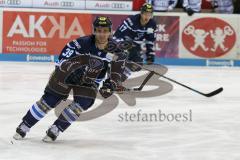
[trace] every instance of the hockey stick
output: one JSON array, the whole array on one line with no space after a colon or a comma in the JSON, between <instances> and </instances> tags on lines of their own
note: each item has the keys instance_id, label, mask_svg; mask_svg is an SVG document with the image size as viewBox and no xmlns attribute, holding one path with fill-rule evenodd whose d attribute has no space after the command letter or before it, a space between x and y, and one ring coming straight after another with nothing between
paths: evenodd
<instances>
[{"instance_id":1,"label":"hockey stick","mask_svg":"<svg viewBox=\"0 0 240 160\"><path fill-rule=\"evenodd\" d=\"M105 91L110 92L116 92L120 94L126 92L135 92L142 91L143 88L146 84L151 78L155 73L154 71L150 71L149 73L143 81L139 87L135 88L126 88L124 87L119 89L113 90L108 89Z\"/></svg>"},{"instance_id":2,"label":"hockey stick","mask_svg":"<svg viewBox=\"0 0 240 160\"><path fill-rule=\"evenodd\" d=\"M150 72L150 73L145 79L142 83L140 87L138 88L133 88L131 89L125 88L124 91L141 91L145 85L154 74L155 74L168 80L179 85L192 91L199 94L204 96L207 97L211 97L216 95L222 92L223 90L223 88L221 87L209 93L204 93L197 90L184 84L172 79L168 77L163 75L163 74L158 73L147 68L142 66L142 65L136 63L132 61L130 62L133 63L138 66ZM115 43L115 47L117 46ZM119 92L116 90L115 90L115 91Z\"/></svg>"},{"instance_id":3,"label":"hockey stick","mask_svg":"<svg viewBox=\"0 0 240 160\"><path fill-rule=\"evenodd\" d=\"M204 93L197 90L184 84L170 78L161 74L151 70L147 68L136 63L135 64L144 69L148 71L152 72L157 75L166 79L172 82L177 84L190 90L206 97L211 97L216 95L222 92L223 90L223 88L221 87L209 93Z\"/></svg>"},{"instance_id":4,"label":"hockey stick","mask_svg":"<svg viewBox=\"0 0 240 160\"><path fill-rule=\"evenodd\" d=\"M153 72L155 71L150 71L150 72L147 76L143 81L141 85L137 88L125 88L124 91L141 91L146 84L151 78L155 73Z\"/></svg>"}]
</instances>

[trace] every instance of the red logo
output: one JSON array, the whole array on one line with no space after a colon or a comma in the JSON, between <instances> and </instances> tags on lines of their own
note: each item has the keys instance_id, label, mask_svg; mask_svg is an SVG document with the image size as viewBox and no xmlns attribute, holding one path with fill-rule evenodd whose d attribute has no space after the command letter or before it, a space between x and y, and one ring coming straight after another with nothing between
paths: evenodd
<instances>
[{"instance_id":1,"label":"red logo","mask_svg":"<svg viewBox=\"0 0 240 160\"><path fill-rule=\"evenodd\" d=\"M200 57L209 58L213 58L222 56L229 52L234 46L236 41L236 34L232 26L226 22L220 19L216 18L202 18L195 20L188 24L184 29L182 35L182 41L185 48L193 54Z\"/></svg>"}]
</instances>

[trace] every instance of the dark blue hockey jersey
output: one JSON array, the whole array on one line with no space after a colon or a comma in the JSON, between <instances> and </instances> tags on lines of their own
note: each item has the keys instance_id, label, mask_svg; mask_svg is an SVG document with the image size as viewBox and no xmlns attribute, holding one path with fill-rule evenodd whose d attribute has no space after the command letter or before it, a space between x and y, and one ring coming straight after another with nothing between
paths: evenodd
<instances>
[{"instance_id":1,"label":"dark blue hockey jersey","mask_svg":"<svg viewBox=\"0 0 240 160\"><path fill-rule=\"evenodd\" d=\"M130 16L126 19L123 22L118 28L114 34L114 38L119 39L130 39L136 44L134 45L139 45L139 46L144 43L146 44L146 49L147 53L146 54L153 52L153 48L154 44L156 37L155 39L156 22L152 19L144 26L143 27L140 23L140 14L136 14L138 15L134 15Z\"/></svg>"},{"instance_id":2,"label":"dark blue hockey jersey","mask_svg":"<svg viewBox=\"0 0 240 160\"><path fill-rule=\"evenodd\" d=\"M58 59L57 64L59 64L64 60L74 57L77 55L84 54L88 54L101 58L101 59L109 62L111 61L111 57L108 56L106 51L105 50L101 50L96 47L95 42L95 36L93 35L89 36L87 36L81 37L72 41L68 43L67 44L63 49Z\"/></svg>"},{"instance_id":3,"label":"dark blue hockey jersey","mask_svg":"<svg viewBox=\"0 0 240 160\"><path fill-rule=\"evenodd\" d=\"M110 53L105 50L101 50L96 47L95 42L95 37L96 36L93 35L89 36L81 37L70 42L64 47L60 55L56 64L57 67L61 67L62 65L63 64L70 61L78 56L85 55L89 56L89 58L94 59L95 59L95 61L91 61L91 62L87 60L86 64L90 66L91 68L92 62L97 62L96 60L101 61L103 64L101 71L101 73L97 75L98 76L93 79L95 79L97 83L101 82L105 77L106 74L109 69L109 65L110 63L112 64L114 53ZM69 65L71 65L70 62Z\"/></svg>"}]
</instances>

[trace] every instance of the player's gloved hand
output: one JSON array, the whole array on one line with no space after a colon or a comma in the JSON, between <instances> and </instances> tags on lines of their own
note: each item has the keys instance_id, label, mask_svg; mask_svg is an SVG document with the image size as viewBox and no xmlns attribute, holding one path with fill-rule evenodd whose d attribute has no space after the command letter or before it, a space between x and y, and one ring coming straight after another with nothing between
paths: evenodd
<instances>
[{"instance_id":1,"label":"player's gloved hand","mask_svg":"<svg viewBox=\"0 0 240 160\"><path fill-rule=\"evenodd\" d=\"M194 10L193 10L190 8L184 8L185 12L187 12L188 15L191 16L195 13Z\"/></svg>"},{"instance_id":2,"label":"player's gloved hand","mask_svg":"<svg viewBox=\"0 0 240 160\"><path fill-rule=\"evenodd\" d=\"M76 70L72 73L65 79L65 83L67 84L76 85L82 85L80 84L84 83L84 77L83 79L85 72L85 67L82 67Z\"/></svg>"},{"instance_id":3,"label":"player's gloved hand","mask_svg":"<svg viewBox=\"0 0 240 160\"><path fill-rule=\"evenodd\" d=\"M116 84L111 80L110 79L106 79L103 83L103 86L100 88L99 93L103 96L101 97L107 98L111 96L114 92L116 88Z\"/></svg>"},{"instance_id":4,"label":"player's gloved hand","mask_svg":"<svg viewBox=\"0 0 240 160\"><path fill-rule=\"evenodd\" d=\"M148 54L146 58L146 62L149 66L150 65L154 63L155 56L152 54Z\"/></svg>"},{"instance_id":5,"label":"player's gloved hand","mask_svg":"<svg viewBox=\"0 0 240 160\"><path fill-rule=\"evenodd\" d=\"M122 93L127 90L126 89L124 86L117 86L116 91L118 94L124 94Z\"/></svg>"}]
</instances>

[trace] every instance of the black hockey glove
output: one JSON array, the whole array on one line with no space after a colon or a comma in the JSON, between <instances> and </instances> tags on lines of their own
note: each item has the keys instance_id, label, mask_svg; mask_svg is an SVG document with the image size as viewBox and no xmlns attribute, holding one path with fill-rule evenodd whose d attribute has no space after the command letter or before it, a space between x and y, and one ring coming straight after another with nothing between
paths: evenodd
<instances>
[{"instance_id":1,"label":"black hockey glove","mask_svg":"<svg viewBox=\"0 0 240 160\"><path fill-rule=\"evenodd\" d=\"M76 85L80 85L84 83L84 77L83 79L85 72L85 67L82 67L78 69L73 72L65 79L65 83L67 84Z\"/></svg>"},{"instance_id":2,"label":"black hockey glove","mask_svg":"<svg viewBox=\"0 0 240 160\"><path fill-rule=\"evenodd\" d=\"M103 85L100 89L99 91L102 96L102 97L107 98L111 96L114 92L116 88L116 84L111 80L110 79L106 79L103 83Z\"/></svg>"},{"instance_id":3,"label":"black hockey glove","mask_svg":"<svg viewBox=\"0 0 240 160\"><path fill-rule=\"evenodd\" d=\"M194 10L193 10L190 8L184 8L184 11L187 12L188 15L191 16L195 13Z\"/></svg>"},{"instance_id":4,"label":"black hockey glove","mask_svg":"<svg viewBox=\"0 0 240 160\"><path fill-rule=\"evenodd\" d=\"M150 65L154 63L155 56L152 54L148 54L146 58L146 61L147 65Z\"/></svg>"}]
</instances>

